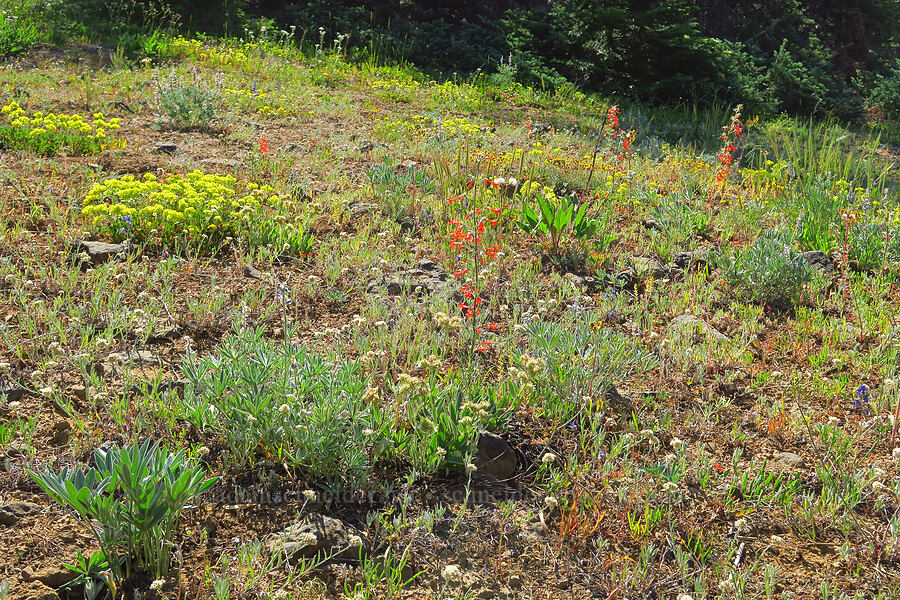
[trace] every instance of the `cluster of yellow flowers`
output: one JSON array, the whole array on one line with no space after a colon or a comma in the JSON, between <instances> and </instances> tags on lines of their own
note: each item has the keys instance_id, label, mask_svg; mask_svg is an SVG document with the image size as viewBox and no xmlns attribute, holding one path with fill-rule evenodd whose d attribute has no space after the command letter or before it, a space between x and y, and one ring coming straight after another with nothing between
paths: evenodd
<instances>
[{"instance_id":1,"label":"cluster of yellow flowers","mask_svg":"<svg viewBox=\"0 0 900 600\"><path fill-rule=\"evenodd\" d=\"M54 138L58 140L63 137L69 140L78 139L80 148L89 147L97 151L110 147L123 147L124 140L107 139L107 132L120 129L120 119L116 118L105 120L103 113L94 113L91 122L80 114L46 113L38 111L30 115L14 100L0 108L0 114L4 115L8 125L21 131L28 140L35 142L40 139Z\"/></svg>"},{"instance_id":2,"label":"cluster of yellow flowers","mask_svg":"<svg viewBox=\"0 0 900 600\"><path fill-rule=\"evenodd\" d=\"M234 176L209 174L196 170L184 175L172 175L163 183L151 174L145 174L141 180L130 175L93 184L84 201L81 214L97 229L107 229L116 237L132 236L139 239L158 237L164 239L170 236L185 235L215 238L239 234L258 221L267 209L282 209L287 201L268 185L247 184L248 193L240 198L236 193Z\"/></svg>"}]
</instances>

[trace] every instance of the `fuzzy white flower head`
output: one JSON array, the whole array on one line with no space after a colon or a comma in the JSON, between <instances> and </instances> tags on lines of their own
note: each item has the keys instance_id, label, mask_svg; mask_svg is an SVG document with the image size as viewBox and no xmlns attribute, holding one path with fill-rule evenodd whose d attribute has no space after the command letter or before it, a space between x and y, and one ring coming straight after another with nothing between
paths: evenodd
<instances>
[{"instance_id":1,"label":"fuzzy white flower head","mask_svg":"<svg viewBox=\"0 0 900 600\"><path fill-rule=\"evenodd\" d=\"M303 491L303 495L305 500L308 502L312 502L316 500L317 496L315 491L311 489L308 489Z\"/></svg>"},{"instance_id":2,"label":"fuzzy white flower head","mask_svg":"<svg viewBox=\"0 0 900 600\"><path fill-rule=\"evenodd\" d=\"M161 590L165 584L165 580L163 579L156 579L151 583L150 588L152 590L157 592Z\"/></svg>"},{"instance_id":3,"label":"fuzzy white flower head","mask_svg":"<svg viewBox=\"0 0 900 600\"><path fill-rule=\"evenodd\" d=\"M773 534L770 539L770 541L774 544L780 544L784 543L784 538L780 536L776 535Z\"/></svg>"},{"instance_id":4,"label":"fuzzy white flower head","mask_svg":"<svg viewBox=\"0 0 900 600\"><path fill-rule=\"evenodd\" d=\"M286 413L290 411L290 407L286 402L279 407L279 411L282 413Z\"/></svg>"},{"instance_id":5,"label":"fuzzy white flower head","mask_svg":"<svg viewBox=\"0 0 900 600\"><path fill-rule=\"evenodd\" d=\"M742 518L735 521L734 526L736 531L743 534L750 532L750 527L746 519Z\"/></svg>"},{"instance_id":6,"label":"fuzzy white flower head","mask_svg":"<svg viewBox=\"0 0 900 600\"><path fill-rule=\"evenodd\" d=\"M361 537L357 535L350 535L348 539L351 548L359 548L363 546L363 541Z\"/></svg>"},{"instance_id":7,"label":"fuzzy white flower head","mask_svg":"<svg viewBox=\"0 0 900 600\"><path fill-rule=\"evenodd\" d=\"M15 411L16 410L22 406L22 403L18 401L12 401L7 404L7 407L11 410Z\"/></svg>"},{"instance_id":8,"label":"fuzzy white flower head","mask_svg":"<svg viewBox=\"0 0 900 600\"><path fill-rule=\"evenodd\" d=\"M444 567L441 572L443 578L448 581L454 582L460 580L462 576L462 572L458 565L453 564L449 564Z\"/></svg>"},{"instance_id":9,"label":"fuzzy white flower head","mask_svg":"<svg viewBox=\"0 0 900 600\"><path fill-rule=\"evenodd\" d=\"M677 600L693 600L693 598L689 595L685 593L682 593L677 596Z\"/></svg>"},{"instance_id":10,"label":"fuzzy white flower head","mask_svg":"<svg viewBox=\"0 0 900 600\"><path fill-rule=\"evenodd\" d=\"M873 478L877 479L881 479L885 477L886 476L886 472L882 469L878 467L874 467L872 470L872 474Z\"/></svg>"},{"instance_id":11,"label":"fuzzy white flower head","mask_svg":"<svg viewBox=\"0 0 900 600\"><path fill-rule=\"evenodd\" d=\"M671 481L667 481L663 486L663 490L668 493L673 493L677 491L679 486L675 483Z\"/></svg>"},{"instance_id":12,"label":"fuzzy white flower head","mask_svg":"<svg viewBox=\"0 0 900 600\"><path fill-rule=\"evenodd\" d=\"M543 464L548 464L556 462L558 458L555 454L548 452L542 456L541 460Z\"/></svg>"},{"instance_id":13,"label":"fuzzy white flower head","mask_svg":"<svg viewBox=\"0 0 900 600\"><path fill-rule=\"evenodd\" d=\"M198 458L202 458L210 454L210 449L206 446L202 446L196 449L196 455Z\"/></svg>"},{"instance_id":14,"label":"fuzzy white flower head","mask_svg":"<svg viewBox=\"0 0 900 600\"><path fill-rule=\"evenodd\" d=\"M473 472L477 471L477 466L473 463L468 463L466 466L466 470L469 472Z\"/></svg>"},{"instance_id":15,"label":"fuzzy white flower head","mask_svg":"<svg viewBox=\"0 0 900 600\"><path fill-rule=\"evenodd\" d=\"M892 450L892 458L899 463L900 463L900 447L897 447Z\"/></svg>"},{"instance_id":16,"label":"fuzzy white flower head","mask_svg":"<svg viewBox=\"0 0 900 600\"><path fill-rule=\"evenodd\" d=\"M878 481L873 481L871 484L872 490L877 493L885 493L890 489L886 485Z\"/></svg>"},{"instance_id":17,"label":"fuzzy white flower head","mask_svg":"<svg viewBox=\"0 0 900 600\"><path fill-rule=\"evenodd\" d=\"M553 496L546 496L543 503L547 506L550 511L556 510L558 506L558 500Z\"/></svg>"},{"instance_id":18,"label":"fuzzy white flower head","mask_svg":"<svg viewBox=\"0 0 900 600\"><path fill-rule=\"evenodd\" d=\"M674 450L680 450L683 446L684 448L684 441L679 438L675 437L671 440L670 445L670 447Z\"/></svg>"},{"instance_id":19,"label":"fuzzy white flower head","mask_svg":"<svg viewBox=\"0 0 900 600\"><path fill-rule=\"evenodd\" d=\"M837 425L840 423L840 419L837 417L833 416L829 416L828 420L828 424L831 425Z\"/></svg>"}]
</instances>

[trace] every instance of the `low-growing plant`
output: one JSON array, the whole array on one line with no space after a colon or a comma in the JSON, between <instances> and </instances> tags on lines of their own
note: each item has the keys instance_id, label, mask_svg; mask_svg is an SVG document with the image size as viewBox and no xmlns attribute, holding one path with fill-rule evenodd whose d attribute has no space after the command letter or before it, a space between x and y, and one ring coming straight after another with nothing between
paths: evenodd
<instances>
[{"instance_id":1,"label":"low-growing plant","mask_svg":"<svg viewBox=\"0 0 900 600\"><path fill-rule=\"evenodd\" d=\"M230 242L242 241L253 246L272 245L281 253L306 254L312 250L313 237L305 228L297 200L276 194L271 186L248 183L239 195L234 176L209 174L196 170L184 175L171 175L162 183L151 173L138 180L132 174L95 183L84 198L82 213L97 234L110 239L167 248L182 246L194 247L204 253L214 253Z\"/></svg>"},{"instance_id":2,"label":"low-growing plant","mask_svg":"<svg viewBox=\"0 0 900 600\"><path fill-rule=\"evenodd\" d=\"M773 303L791 301L799 298L805 285L813 279L812 266L790 244L789 237L783 233L770 230L762 233L752 245L737 256L726 256L722 257L726 278L729 282L750 295L754 300Z\"/></svg>"},{"instance_id":3,"label":"low-growing plant","mask_svg":"<svg viewBox=\"0 0 900 600\"><path fill-rule=\"evenodd\" d=\"M117 117L105 121L103 113L94 113L92 121L87 121L81 114L62 114L35 112L29 115L17 102L13 101L0 108L5 124L0 124L0 146L15 150L23 150L43 156L53 156L64 150L75 155L87 155L96 154L108 148L119 148L124 146L124 141L117 138L107 136L107 131L113 131L120 128L120 121Z\"/></svg>"},{"instance_id":4,"label":"low-growing plant","mask_svg":"<svg viewBox=\"0 0 900 600\"><path fill-rule=\"evenodd\" d=\"M553 253L558 255L562 236L567 229L571 236L580 240L592 237L597 231L601 222L587 215L587 205L583 204L579 206L574 196L566 196L561 199L556 196L552 189L545 187L540 192L535 194L538 210L536 211L527 204L523 205L521 218L517 223L521 229L530 234L540 233L550 240ZM526 196L536 188L536 184L527 181L523 186L523 196Z\"/></svg>"},{"instance_id":5,"label":"low-growing plant","mask_svg":"<svg viewBox=\"0 0 900 600\"><path fill-rule=\"evenodd\" d=\"M181 403L185 417L197 426L222 437L228 446L235 464L252 464L262 456L272 456L277 462L294 465L313 475L335 482L346 480L358 484L365 481L371 467L369 453L371 431L379 429L374 423L375 415L363 399L367 381L356 363L328 357L290 343L272 344L263 339L261 329L237 329L223 341L216 354L203 358L189 352L181 367L189 383Z\"/></svg>"},{"instance_id":6,"label":"low-growing plant","mask_svg":"<svg viewBox=\"0 0 900 600\"><path fill-rule=\"evenodd\" d=\"M96 449L92 455L96 468L74 469L66 466L58 473L49 468L39 472L29 471L29 475L52 499L74 511L86 525L98 543L117 587L137 569L146 569L155 577L165 576L169 571L176 530L183 506L216 484L217 478L206 479L206 470L200 465L192 464L182 451L172 454L157 442L152 444L149 439L142 444L108 450Z\"/></svg>"},{"instance_id":7,"label":"low-growing plant","mask_svg":"<svg viewBox=\"0 0 900 600\"><path fill-rule=\"evenodd\" d=\"M208 129L218 113L218 96L212 91L193 85L185 85L166 89L160 91L160 110L168 117L170 125L177 129Z\"/></svg>"}]
</instances>

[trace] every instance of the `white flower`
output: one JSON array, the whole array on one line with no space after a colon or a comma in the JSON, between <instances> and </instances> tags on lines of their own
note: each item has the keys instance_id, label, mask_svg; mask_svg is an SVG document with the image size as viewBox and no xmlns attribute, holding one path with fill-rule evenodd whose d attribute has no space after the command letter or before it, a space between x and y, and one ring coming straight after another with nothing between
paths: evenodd
<instances>
[{"instance_id":1,"label":"white flower","mask_svg":"<svg viewBox=\"0 0 900 600\"><path fill-rule=\"evenodd\" d=\"M367 428L362 430L362 434L365 436L371 436L375 434L375 431L371 429Z\"/></svg>"},{"instance_id":2,"label":"white flower","mask_svg":"<svg viewBox=\"0 0 900 600\"><path fill-rule=\"evenodd\" d=\"M872 470L872 474L873 478L877 479L881 479L885 477L886 476L886 472L882 469L878 467L874 467Z\"/></svg>"},{"instance_id":3,"label":"white flower","mask_svg":"<svg viewBox=\"0 0 900 600\"><path fill-rule=\"evenodd\" d=\"M22 403L18 401L12 401L14 402L9 402L7 405L9 409L14 411L21 407Z\"/></svg>"},{"instance_id":4,"label":"white flower","mask_svg":"<svg viewBox=\"0 0 900 600\"><path fill-rule=\"evenodd\" d=\"M200 446L196 451L196 455L198 458L202 458L208 455L210 452L209 448L206 446Z\"/></svg>"},{"instance_id":5,"label":"white flower","mask_svg":"<svg viewBox=\"0 0 900 600\"><path fill-rule=\"evenodd\" d=\"M743 534L750 532L750 527L746 519L742 518L735 521L734 526L736 531Z\"/></svg>"},{"instance_id":6,"label":"white flower","mask_svg":"<svg viewBox=\"0 0 900 600\"><path fill-rule=\"evenodd\" d=\"M682 593L677 596L677 600L693 600L693 599L690 595L683 593Z\"/></svg>"},{"instance_id":7,"label":"white flower","mask_svg":"<svg viewBox=\"0 0 900 600\"><path fill-rule=\"evenodd\" d=\"M362 547L363 543L362 538L357 535L350 535L348 539L349 539L349 543L351 548L358 548Z\"/></svg>"},{"instance_id":8,"label":"white flower","mask_svg":"<svg viewBox=\"0 0 900 600\"><path fill-rule=\"evenodd\" d=\"M514 178L512 177L508 179L507 182L509 185L514 187L518 185L518 182L516 178Z\"/></svg>"},{"instance_id":9,"label":"white flower","mask_svg":"<svg viewBox=\"0 0 900 600\"><path fill-rule=\"evenodd\" d=\"M676 437L675 437L671 440L670 444L671 448L676 451L681 449L684 445L684 441Z\"/></svg>"},{"instance_id":10,"label":"white flower","mask_svg":"<svg viewBox=\"0 0 900 600\"><path fill-rule=\"evenodd\" d=\"M316 535L312 533L308 532L304 532L298 535L298 541L301 548L303 547L316 545L318 543L318 539Z\"/></svg>"},{"instance_id":11,"label":"white flower","mask_svg":"<svg viewBox=\"0 0 900 600\"><path fill-rule=\"evenodd\" d=\"M442 577L448 581L457 581L461 579L462 573L458 565L452 564L446 566L441 570Z\"/></svg>"},{"instance_id":12,"label":"white flower","mask_svg":"<svg viewBox=\"0 0 900 600\"><path fill-rule=\"evenodd\" d=\"M663 490L668 493L673 493L677 491L679 486L675 483L671 481L667 481L663 486Z\"/></svg>"},{"instance_id":13,"label":"white flower","mask_svg":"<svg viewBox=\"0 0 900 600\"><path fill-rule=\"evenodd\" d=\"M165 584L165 580L163 579L156 579L151 583L150 588L152 590L157 592L161 590Z\"/></svg>"},{"instance_id":14,"label":"white flower","mask_svg":"<svg viewBox=\"0 0 900 600\"><path fill-rule=\"evenodd\" d=\"M287 403L283 404L279 407L279 411L283 413L286 413L290 411L290 407Z\"/></svg>"},{"instance_id":15,"label":"white flower","mask_svg":"<svg viewBox=\"0 0 900 600\"><path fill-rule=\"evenodd\" d=\"M39 390L39 394L46 396L52 394L53 390L51 387L44 387Z\"/></svg>"},{"instance_id":16,"label":"white flower","mask_svg":"<svg viewBox=\"0 0 900 600\"><path fill-rule=\"evenodd\" d=\"M477 470L477 466L472 463L468 463L466 466L466 470L469 472L474 472Z\"/></svg>"},{"instance_id":17,"label":"white flower","mask_svg":"<svg viewBox=\"0 0 900 600\"><path fill-rule=\"evenodd\" d=\"M558 506L558 501L555 497L551 496L546 496L543 503L547 506L550 511L555 511Z\"/></svg>"},{"instance_id":18,"label":"white flower","mask_svg":"<svg viewBox=\"0 0 900 600\"><path fill-rule=\"evenodd\" d=\"M303 491L303 495L305 500L308 502L314 502L317 498L316 492L312 489L308 489Z\"/></svg>"},{"instance_id":19,"label":"white flower","mask_svg":"<svg viewBox=\"0 0 900 600\"><path fill-rule=\"evenodd\" d=\"M558 457L554 453L547 452L542 456L541 460L543 464L547 464L552 463L557 461Z\"/></svg>"},{"instance_id":20,"label":"white flower","mask_svg":"<svg viewBox=\"0 0 900 600\"><path fill-rule=\"evenodd\" d=\"M836 417L832 416L829 416L828 421L829 425L837 425L840 423L840 419Z\"/></svg>"},{"instance_id":21,"label":"white flower","mask_svg":"<svg viewBox=\"0 0 900 600\"><path fill-rule=\"evenodd\" d=\"M784 539L780 536L776 535L773 534L770 539L773 544L780 544L784 543Z\"/></svg>"},{"instance_id":22,"label":"white flower","mask_svg":"<svg viewBox=\"0 0 900 600\"><path fill-rule=\"evenodd\" d=\"M878 481L875 481L871 483L872 490L877 493L884 493L889 490L888 486L887 486L882 483Z\"/></svg>"},{"instance_id":23,"label":"white flower","mask_svg":"<svg viewBox=\"0 0 900 600\"><path fill-rule=\"evenodd\" d=\"M254 423L252 422L257 422L257 420L255 416L251 414L247 417L249 422Z\"/></svg>"},{"instance_id":24,"label":"white flower","mask_svg":"<svg viewBox=\"0 0 900 600\"><path fill-rule=\"evenodd\" d=\"M387 322L383 320L379 320L374 323L375 326L379 328L382 328L387 326Z\"/></svg>"},{"instance_id":25,"label":"white flower","mask_svg":"<svg viewBox=\"0 0 900 600\"><path fill-rule=\"evenodd\" d=\"M734 584L731 579L727 579L722 581L718 584L719 589L724 593L727 594L734 590Z\"/></svg>"},{"instance_id":26,"label":"white flower","mask_svg":"<svg viewBox=\"0 0 900 600\"><path fill-rule=\"evenodd\" d=\"M899 463L900 463L900 447L897 447L892 450L892 458Z\"/></svg>"}]
</instances>

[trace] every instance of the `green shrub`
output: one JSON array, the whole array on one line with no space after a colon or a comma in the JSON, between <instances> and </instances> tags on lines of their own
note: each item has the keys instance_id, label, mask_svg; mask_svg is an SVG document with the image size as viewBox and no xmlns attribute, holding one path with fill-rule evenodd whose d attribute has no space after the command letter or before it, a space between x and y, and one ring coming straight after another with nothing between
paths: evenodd
<instances>
[{"instance_id":1,"label":"green shrub","mask_svg":"<svg viewBox=\"0 0 900 600\"><path fill-rule=\"evenodd\" d=\"M5 6L5 2L0 2L0 57L15 54L25 50L32 45L47 40L38 20L27 12L22 10L15 11Z\"/></svg>"},{"instance_id":2,"label":"green shrub","mask_svg":"<svg viewBox=\"0 0 900 600\"><path fill-rule=\"evenodd\" d=\"M195 85L186 85L166 89L160 92L160 109L168 118L171 126L178 129L209 129L218 112L218 97L214 92Z\"/></svg>"},{"instance_id":3,"label":"green shrub","mask_svg":"<svg viewBox=\"0 0 900 600\"><path fill-rule=\"evenodd\" d=\"M813 280L813 270L807 261L794 249L790 246L790 237L780 232L769 230L763 232L752 245L737 256L725 256L722 260L726 278L731 284L741 289L756 301L772 303L781 303L798 299L805 285Z\"/></svg>"},{"instance_id":4,"label":"green shrub","mask_svg":"<svg viewBox=\"0 0 900 600\"><path fill-rule=\"evenodd\" d=\"M146 569L155 577L163 577L168 573L176 530L183 506L216 484L217 478L205 479L206 473L202 466L192 464L182 451L172 454L157 443L152 444L148 440L142 444L107 451L98 449L93 454L95 468L71 469L66 465L58 474L49 468L39 472L29 471L29 475L55 501L70 508L83 520L98 543L109 566L117 586L137 569Z\"/></svg>"}]
</instances>

